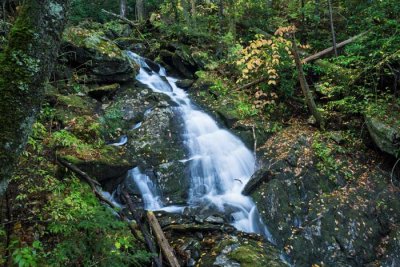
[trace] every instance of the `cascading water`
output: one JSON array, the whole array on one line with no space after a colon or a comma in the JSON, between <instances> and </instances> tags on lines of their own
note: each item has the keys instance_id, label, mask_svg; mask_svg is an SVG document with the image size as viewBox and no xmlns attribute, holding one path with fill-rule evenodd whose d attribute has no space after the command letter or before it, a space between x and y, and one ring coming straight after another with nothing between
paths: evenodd
<instances>
[{"instance_id":1,"label":"cascading water","mask_svg":"<svg viewBox=\"0 0 400 267\"><path fill-rule=\"evenodd\" d=\"M190 155L190 175L191 183L188 204L192 206L212 206L220 212L229 213L231 217L231 223L237 230L262 234L271 240L271 236L261 220L256 207L251 198L244 196L241 192L255 170L255 159L253 155L239 139L229 132L220 128L210 116L198 109L192 104L186 92L176 86L176 79L166 75L165 69L161 67L159 71L155 72L146 64L145 59L129 51L129 56L140 65L140 71L136 79L154 91L166 94L178 105L177 112L183 119L185 130L183 136ZM146 209L162 209L158 199L153 195L155 191L145 187L149 184L145 176L137 172L132 174L136 183L140 189L144 199ZM147 203L151 199L158 202L153 204Z\"/></svg>"}]
</instances>

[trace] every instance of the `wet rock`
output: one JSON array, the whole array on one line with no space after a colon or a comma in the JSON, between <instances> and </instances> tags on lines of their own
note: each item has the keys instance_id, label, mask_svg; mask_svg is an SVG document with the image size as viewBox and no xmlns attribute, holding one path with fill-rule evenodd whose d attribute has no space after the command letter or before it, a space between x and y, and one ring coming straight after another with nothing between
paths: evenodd
<instances>
[{"instance_id":1,"label":"wet rock","mask_svg":"<svg viewBox=\"0 0 400 267\"><path fill-rule=\"evenodd\" d=\"M144 59L146 64L150 67L151 70L157 73L160 71L160 65L155 62L151 60L146 58L147 59Z\"/></svg>"},{"instance_id":2,"label":"wet rock","mask_svg":"<svg viewBox=\"0 0 400 267\"><path fill-rule=\"evenodd\" d=\"M177 86L183 89L187 89L191 87L193 85L194 81L189 79L186 79L182 80L178 80L176 83Z\"/></svg>"},{"instance_id":3,"label":"wet rock","mask_svg":"<svg viewBox=\"0 0 400 267\"><path fill-rule=\"evenodd\" d=\"M216 224L223 224L225 222L223 218L222 217L214 216L208 216L204 221L209 223Z\"/></svg>"},{"instance_id":4,"label":"wet rock","mask_svg":"<svg viewBox=\"0 0 400 267\"><path fill-rule=\"evenodd\" d=\"M330 131L329 137L338 144L340 144L344 143L345 140L344 139L342 132L338 131L332 131L331 133Z\"/></svg>"},{"instance_id":5,"label":"wet rock","mask_svg":"<svg viewBox=\"0 0 400 267\"><path fill-rule=\"evenodd\" d=\"M185 170L188 168L187 164L177 161L173 161L155 166L153 173L158 186L163 194L166 204L186 204L186 200L188 197L188 193L190 186L190 182L186 175L187 171Z\"/></svg>"},{"instance_id":6,"label":"wet rock","mask_svg":"<svg viewBox=\"0 0 400 267\"><path fill-rule=\"evenodd\" d=\"M388 123L383 120L379 118L374 116L368 115L365 119L366 124L369 132L374 142L379 148L381 150L393 156L397 157L400 150L400 127L395 123Z\"/></svg>"},{"instance_id":7,"label":"wet rock","mask_svg":"<svg viewBox=\"0 0 400 267\"><path fill-rule=\"evenodd\" d=\"M244 188L242 193L245 195L250 195L253 191L257 189L261 183L265 182L269 182L270 178L271 180L271 175L269 174L268 169L266 169L262 168L262 169L257 170L252 176L249 181Z\"/></svg>"},{"instance_id":8,"label":"wet rock","mask_svg":"<svg viewBox=\"0 0 400 267\"><path fill-rule=\"evenodd\" d=\"M182 204L186 203L187 196L189 189L189 181L187 178L187 167L189 163L179 161L186 158L186 153L181 135L182 122L180 122L173 110L170 98L164 94L152 92L151 90L140 87L131 87L122 91L115 97L115 101L111 106L107 107L111 114L120 113L123 121L122 132L128 136L127 150L131 152L131 162L138 162L141 171L146 173L160 191L161 192L162 200L165 204Z\"/></svg>"}]
</instances>

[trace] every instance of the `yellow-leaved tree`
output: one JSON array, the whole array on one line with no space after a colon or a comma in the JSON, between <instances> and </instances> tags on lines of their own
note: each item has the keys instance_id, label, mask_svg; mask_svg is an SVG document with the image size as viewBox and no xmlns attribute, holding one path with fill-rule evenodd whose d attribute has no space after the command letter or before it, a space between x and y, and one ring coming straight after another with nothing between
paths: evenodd
<instances>
[{"instance_id":1,"label":"yellow-leaved tree","mask_svg":"<svg viewBox=\"0 0 400 267\"><path fill-rule=\"evenodd\" d=\"M281 76L285 71L297 69L297 74L308 108L317 121L319 125L323 127L324 123L323 118L317 108L308 85L305 78L294 35L297 30L293 25L286 27L280 27L274 34L269 36L265 35L256 35L256 39L250 42L248 46L242 49L241 53L241 57L236 63L241 71L241 75L236 83L247 83L240 88L244 89L253 87L257 89L254 95L255 99L254 103L256 108L262 108L271 101L268 96L265 90L260 90L258 84L265 82L269 89L276 87L277 89L279 83L284 82L280 80ZM268 90L271 97L272 90ZM306 46L300 46L303 48L309 48ZM294 87L288 90L294 90Z\"/></svg>"}]
</instances>

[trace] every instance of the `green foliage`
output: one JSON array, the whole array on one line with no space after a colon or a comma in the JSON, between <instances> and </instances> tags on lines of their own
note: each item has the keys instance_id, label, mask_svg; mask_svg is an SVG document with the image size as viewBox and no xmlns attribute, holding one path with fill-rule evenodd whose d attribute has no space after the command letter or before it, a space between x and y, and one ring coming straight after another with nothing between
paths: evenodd
<instances>
[{"instance_id":1,"label":"green foliage","mask_svg":"<svg viewBox=\"0 0 400 267\"><path fill-rule=\"evenodd\" d=\"M115 216L114 212L100 203L88 185L82 182L73 175L57 170L57 166L48 158L50 145L58 145L71 148L77 146L82 141L73 134L65 130L58 131L52 134L48 132L46 126L37 122L30 138L37 144L28 143L29 152L24 154L13 178L18 194L15 199L15 211L20 208L19 222L15 224L12 244L9 248L14 263L19 266L144 266L149 263L150 255L133 237L127 224L121 221ZM38 144L42 149L35 149ZM59 180L55 175L62 175ZM35 240L29 243L25 240Z\"/></svg>"},{"instance_id":2,"label":"green foliage","mask_svg":"<svg viewBox=\"0 0 400 267\"><path fill-rule=\"evenodd\" d=\"M255 108L253 104L243 99L236 102L236 110L240 118L244 119L245 118L251 117L257 115L259 112L259 110Z\"/></svg>"},{"instance_id":3,"label":"green foliage","mask_svg":"<svg viewBox=\"0 0 400 267\"><path fill-rule=\"evenodd\" d=\"M314 152L318 159L318 161L316 165L320 172L328 176L331 181L334 182L336 181L336 176L338 173L340 167L335 158L332 154L332 149L324 142L319 141L317 135L317 138L313 141L312 146Z\"/></svg>"},{"instance_id":4,"label":"green foliage","mask_svg":"<svg viewBox=\"0 0 400 267\"><path fill-rule=\"evenodd\" d=\"M119 135L119 132L122 127L123 119L123 114L121 106L117 104L115 104L108 108L103 116L99 118L100 124L101 124L101 128L100 130L104 136L109 137L114 137Z\"/></svg>"},{"instance_id":5,"label":"green foliage","mask_svg":"<svg viewBox=\"0 0 400 267\"><path fill-rule=\"evenodd\" d=\"M129 265L138 266L147 262L149 258L149 254L137 247L136 242L133 238L126 224L117 220L114 215L109 209L102 206L98 201L87 185L83 185L77 178L71 177L56 186L53 192L52 199L44 209L49 216L50 222L48 228L49 234L55 234L61 237L62 241L57 245L52 253L47 259L52 265L63 266L89 265L94 264L98 266L125 266Z\"/></svg>"},{"instance_id":6,"label":"green foliage","mask_svg":"<svg viewBox=\"0 0 400 267\"><path fill-rule=\"evenodd\" d=\"M32 246L25 246L15 249L12 255L13 261L18 267L35 267L39 266L39 261L40 253L43 253L43 248L41 242L36 240L32 244Z\"/></svg>"},{"instance_id":7,"label":"green foliage","mask_svg":"<svg viewBox=\"0 0 400 267\"><path fill-rule=\"evenodd\" d=\"M64 147L66 148L77 147L83 144L82 143L75 135L66 130L61 130L52 134L52 136L50 144L53 146Z\"/></svg>"},{"instance_id":8,"label":"green foliage","mask_svg":"<svg viewBox=\"0 0 400 267\"><path fill-rule=\"evenodd\" d=\"M222 80L219 79L214 82L214 84L209 88L211 89L209 90L218 95L223 96L227 94L229 89L227 88Z\"/></svg>"}]
</instances>

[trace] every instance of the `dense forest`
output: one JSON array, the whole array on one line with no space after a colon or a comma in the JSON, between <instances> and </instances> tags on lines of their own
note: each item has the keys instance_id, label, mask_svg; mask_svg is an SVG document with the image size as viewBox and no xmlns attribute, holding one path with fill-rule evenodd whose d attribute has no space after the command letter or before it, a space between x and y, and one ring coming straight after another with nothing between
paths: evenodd
<instances>
[{"instance_id":1,"label":"dense forest","mask_svg":"<svg viewBox=\"0 0 400 267\"><path fill-rule=\"evenodd\" d=\"M400 266L400 4L398 0L267 0L90 0L0 0L0 265L25 267L44 266L258 266Z\"/></svg>"}]
</instances>

